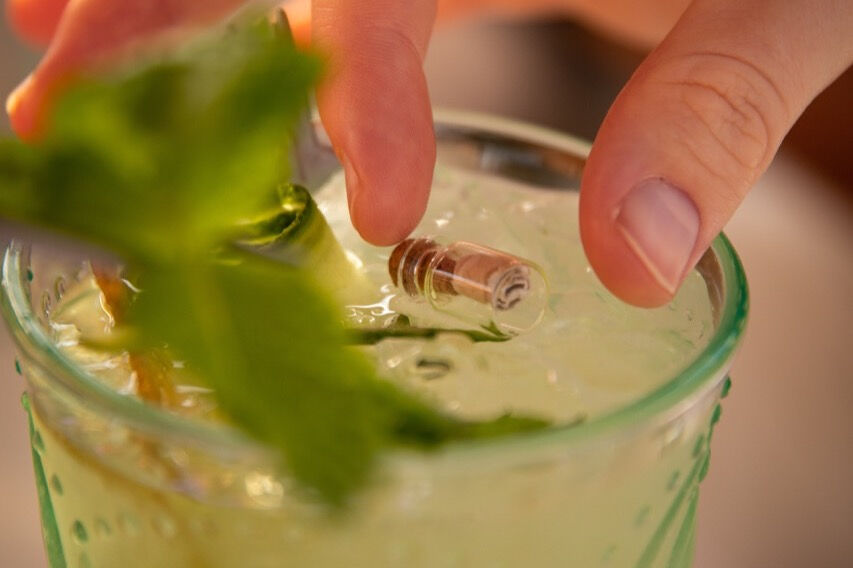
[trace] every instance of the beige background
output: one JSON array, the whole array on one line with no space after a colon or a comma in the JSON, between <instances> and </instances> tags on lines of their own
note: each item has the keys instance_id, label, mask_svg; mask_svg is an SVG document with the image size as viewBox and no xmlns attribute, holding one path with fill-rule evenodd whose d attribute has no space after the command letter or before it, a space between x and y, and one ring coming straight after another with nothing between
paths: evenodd
<instances>
[{"instance_id":1,"label":"beige background","mask_svg":"<svg viewBox=\"0 0 853 568\"><path fill-rule=\"evenodd\" d=\"M747 268L752 297L752 313L746 339L732 373L734 384L713 442L714 460L701 497L696 564L698 568L777 567L845 567L853 556L853 276L853 207L848 196L853 188L837 188L783 152L726 229ZM487 25L461 26L439 32L426 64L436 104L496 112L591 136L613 96L639 58L564 25ZM0 567L40 568L44 566L24 416L18 400L24 384L13 370L13 352L6 330L0 334ZM0 90L4 95L25 74L34 57L10 38L4 24L0 36ZM0 222L0 242L16 229Z\"/></svg>"}]
</instances>

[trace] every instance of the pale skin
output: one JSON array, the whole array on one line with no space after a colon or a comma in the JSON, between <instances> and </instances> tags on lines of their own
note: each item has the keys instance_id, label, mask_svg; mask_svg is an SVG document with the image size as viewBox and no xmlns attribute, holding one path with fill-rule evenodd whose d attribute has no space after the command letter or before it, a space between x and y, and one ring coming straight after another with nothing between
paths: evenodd
<instances>
[{"instance_id":1,"label":"pale skin","mask_svg":"<svg viewBox=\"0 0 853 568\"><path fill-rule=\"evenodd\" d=\"M422 64L434 24L491 12L519 18L545 13L570 15L628 43L654 48L614 102L595 140L582 183L580 217L581 235L589 261L604 284L623 300L645 307L666 303L771 161L786 133L810 101L853 63L853 2L842 0L570 0L317 0L286 4L299 43L311 43L329 57L328 72L317 94L320 115L346 172L349 205L353 224L368 242L390 246L408 236L422 215L427 201L435 155L430 105ZM244 2L239 0L6 0L7 15L21 36L48 49L34 72L6 101L14 131L24 139L35 139L44 128L51 100L73 74L110 64L165 31L199 27L221 20Z\"/></svg>"}]
</instances>

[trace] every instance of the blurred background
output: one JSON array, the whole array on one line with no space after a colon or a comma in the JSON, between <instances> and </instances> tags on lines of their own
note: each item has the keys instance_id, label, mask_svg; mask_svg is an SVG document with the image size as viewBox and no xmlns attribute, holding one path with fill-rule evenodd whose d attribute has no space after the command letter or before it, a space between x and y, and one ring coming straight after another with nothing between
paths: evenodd
<instances>
[{"instance_id":1,"label":"blurred background","mask_svg":"<svg viewBox=\"0 0 853 568\"><path fill-rule=\"evenodd\" d=\"M726 229L746 266L752 298L751 313L746 339L732 371L733 388L714 436L712 465L701 494L695 567L850 567L853 556L853 286L853 72L849 71L817 99L791 132L778 157ZM645 54L625 48L569 22L552 20L510 24L498 21L459 24L437 31L425 64L435 105L499 114L555 128L591 140L611 102ZM19 402L24 383L13 371L14 351L5 329L0 329L0 567L39 568L45 567L24 413ZM27 74L38 55L16 40L1 20L0 29L0 93L4 96ZM0 245L22 230L0 220ZM9 135L8 121L2 112L0 134Z\"/></svg>"}]
</instances>

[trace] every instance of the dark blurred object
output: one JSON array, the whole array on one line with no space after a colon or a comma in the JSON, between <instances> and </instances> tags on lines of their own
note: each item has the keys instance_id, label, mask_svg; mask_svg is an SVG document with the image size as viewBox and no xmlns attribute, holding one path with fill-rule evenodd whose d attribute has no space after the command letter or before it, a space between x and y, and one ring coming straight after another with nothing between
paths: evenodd
<instances>
[{"instance_id":1,"label":"dark blurred object","mask_svg":"<svg viewBox=\"0 0 853 568\"><path fill-rule=\"evenodd\" d=\"M441 30L431 48L427 61L427 70L434 102L440 106L449 106L495 113L550 126L591 140L618 92L644 58L644 53L623 46L571 22L554 20L519 23L492 22L487 25L455 26ZM840 186L853 205L853 70L849 70L818 97L796 124L783 145L783 149L800 157L811 167Z\"/></svg>"},{"instance_id":2,"label":"dark blurred object","mask_svg":"<svg viewBox=\"0 0 853 568\"><path fill-rule=\"evenodd\" d=\"M472 110L506 116L555 128L589 140L593 138L611 103L638 64L642 61L643 55L602 39L573 24L560 21L539 21L520 23L494 21L481 24L454 25L440 29L430 47L426 62L426 70L433 102L436 106Z\"/></svg>"},{"instance_id":3,"label":"dark blurred object","mask_svg":"<svg viewBox=\"0 0 853 568\"><path fill-rule=\"evenodd\" d=\"M783 147L798 154L816 170L842 187L849 201L853 205L853 68L848 68L846 72L815 99L793 127L785 141Z\"/></svg>"}]
</instances>

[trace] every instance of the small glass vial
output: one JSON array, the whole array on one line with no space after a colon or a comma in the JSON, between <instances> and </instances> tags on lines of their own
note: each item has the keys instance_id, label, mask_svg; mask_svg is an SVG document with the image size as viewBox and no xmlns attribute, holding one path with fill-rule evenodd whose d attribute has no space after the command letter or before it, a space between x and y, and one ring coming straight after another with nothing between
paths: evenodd
<instances>
[{"instance_id":1,"label":"small glass vial","mask_svg":"<svg viewBox=\"0 0 853 568\"><path fill-rule=\"evenodd\" d=\"M442 245L429 238L405 239L393 251L389 259L389 272L394 285L401 287L409 296L424 296L434 308L481 327L508 335L514 335L529 330L541 320L548 298L548 285L541 268L530 261L510 254L465 241Z\"/></svg>"}]
</instances>

